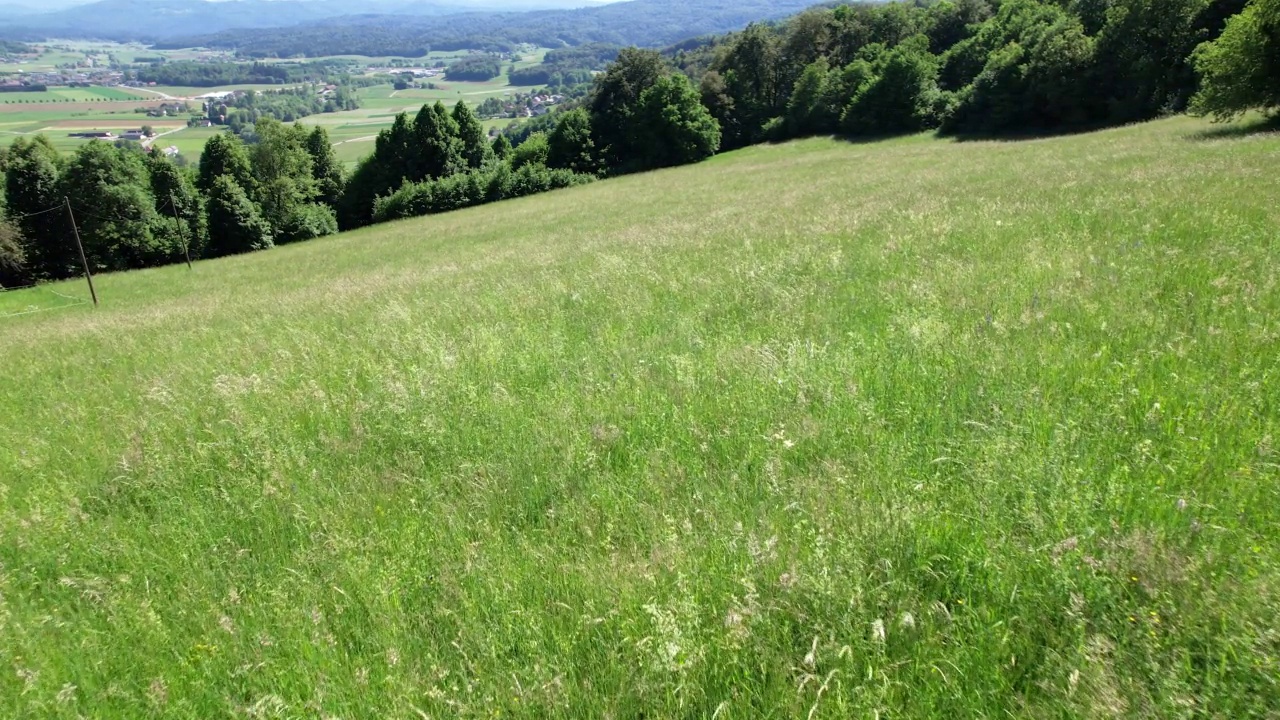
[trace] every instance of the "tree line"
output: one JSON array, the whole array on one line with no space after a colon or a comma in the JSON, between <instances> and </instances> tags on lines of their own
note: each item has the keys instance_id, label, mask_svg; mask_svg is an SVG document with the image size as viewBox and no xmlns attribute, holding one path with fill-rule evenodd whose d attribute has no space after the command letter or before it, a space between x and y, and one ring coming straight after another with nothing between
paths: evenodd
<instances>
[{"instance_id":1,"label":"tree line","mask_svg":"<svg viewBox=\"0 0 1280 720\"><path fill-rule=\"evenodd\" d=\"M754 143L821 134L873 137L930 130L960 136L1020 135L1088 129L1133 122L1184 111L1227 118L1253 108L1271 111L1280 107L1280 0L921 0L877 4L863 3L813 8L780 23L750 25L742 32L693 40L665 52L624 49L577 108L534 120L507 133L516 146L546 132L548 141L572 135L580 145L573 168L613 174L693 161L712 153ZM697 108L683 106L672 93L673 75L696 83ZM689 141L672 145L662 124L673 121L666 107L687 107L683 118L674 122ZM665 82L660 113L643 96Z\"/></svg>"},{"instance_id":2,"label":"tree line","mask_svg":"<svg viewBox=\"0 0 1280 720\"><path fill-rule=\"evenodd\" d=\"M591 82L595 71L601 70L616 59L621 47L606 43L590 43L579 47L563 48L549 51L539 65L520 69L512 69L509 74L511 85L544 85L554 88L560 88Z\"/></svg>"},{"instance_id":3,"label":"tree line","mask_svg":"<svg viewBox=\"0 0 1280 720\"><path fill-rule=\"evenodd\" d=\"M206 119L214 125L225 125L238 134L253 128L264 117L290 122L312 115L358 109L360 105L356 89L346 85L339 85L330 92L324 94L315 86L307 85L300 87L261 92L250 90L232 97L226 101L211 101L206 104Z\"/></svg>"},{"instance_id":4,"label":"tree line","mask_svg":"<svg viewBox=\"0 0 1280 720\"><path fill-rule=\"evenodd\" d=\"M126 79L172 86L210 87L241 84L280 84L333 81L341 80L348 75L354 62L342 60L326 60L322 61L287 63L202 62L180 61L142 65L126 72Z\"/></svg>"},{"instance_id":5,"label":"tree line","mask_svg":"<svg viewBox=\"0 0 1280 720\"><path fill-rule=\"evenodd\" d=\"M1090 128L1138 121L1202 106L1196 99L1208 54L1196 53L1200 44L1215 40L1246 5L1246 0L944 0L936 2L861 4L812 9L777 25L754 24L741 32L674 53L671 60L698 82L701 100L721 125L725 149L763 141L823 133L870 136L929 130L962 135L1022 134ZM1254 0L1259 9L1275 0Z\"/></svg>"},{"instance_id":6,"label":"tree line","mask_svg":"<svg viewBox=\"0 0 1280 720\"><path fill-rule=\"evenodd\" d=\"M504 138L492 144L467 104L461 101L449 112L441 102L425 106L412 118L403 112L377 139L375 150L348 178L336 158L326 131L261 117L248 133L218 133L206 143L197 169L184 167L157 150L144 151L137 145L90 141L65 159L44 136L17 139L0 153L4 184L0 205L0 286L9 287L74 276L81 272L71 222L77 223L90 267L96 272L143 268L183 261L184 257L209 258L258 250L337 233L340 219L346 227L460 208L590 182L592 175L548 168L545 157L530 156L532 145L517 153Z\"/></svg>"},{"instance_id":7,"label":"tree line","mask_svg":"<svg viewBox=\"0 0 1280 720\"><path fill-rule=\"evenodd\" d=\"M144 151L138 146L90 141L68 158L62 157L45 137L19 138L0 157L5 175L3 217L0 226L0 285L11 286L78 275L81 266L73 240L72 216L79 229L87 259L93 271L114 271L156 266L181 261L188 252L192 258L224 256L337 232L334 210L344 188L343 173L323 128L309 129L264 118L256 127L256 142L250 146L229 132L212 137L205 146L198 171L180 166L158 150Z\"/></svg>"},{"instance_id":8,"label":"tree line","mask_svg":"<svg viewBox=\"0 0 1280 720\"><path fill-rule=\"evenodd\" d=\"M721 32L742 27L751 21L784 17L812 4L812 0L634 0L595 7L523 12L473 12L427 17L395 15L365 15L334 18L288 27L265 29L244 28L167 41L156 48L212 47L235 50L241 57L315 57L346 54L423 56L427 49L445 51L470 50L501 53L516 51L523 43L552 48L600 43L659 47L693 35Z\"/></svg>"},{"instance_id":9,"label":"tree line","mask_svg":"<svg viewBox=\"0 0 1280 720\"><path fill-rule=\"evenodd\" d=\"M454 81L472 81L483 82L498 77L502 71L501 60L495 55L474 55L455 61L446 68L444 79Z\"/></svg>"}]
</instances>

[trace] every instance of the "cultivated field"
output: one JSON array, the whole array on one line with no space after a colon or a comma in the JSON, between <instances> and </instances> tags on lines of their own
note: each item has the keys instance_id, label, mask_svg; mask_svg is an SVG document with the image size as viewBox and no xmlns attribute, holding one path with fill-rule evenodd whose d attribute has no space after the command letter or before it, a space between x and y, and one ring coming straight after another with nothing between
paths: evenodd
<instances>
[{"instance_id":1,"label":"cultivated field","mask_svg":"<svg viewBox=\"0 0 1280 720\"><path fill-rule=\"evenodd\" d=\"M62 152L73 152L83 141L65 138L60 129L65 121L84 123L77 128L114 131L157 122L134 109L155 107L173 99L189 99L212 93L240 90L272 91L288 86L265 84L240 84L214 87L176 86L152 86L145 88L54 88L47 92L0 93L0 143L8 140L5 135L28 135L45 132ZM450 82L435 77L436 88L395 91L390 84L360 89L363 107L357 110L306 117L300 123L327 126L340 159L350 166L373 151L373 141L378 131L391 125L397 112L416 113L423 104L440 100L451 105L462 99L476 106L488 97L526 93L539 89L535 86L511 86L506 71L509 63L503 63L503 75L487 82ZM153 51L141 45L100 42L57 41L39 46L41 54L23 65L0 65L0 72L53 70L55 65L108 61L133 62L139 57L163 56L171 60L202 58L229 60L233 57L225 52L196 49ZM382 67L398 60L423 65L447 62L469 54L465 52L433 52L421 59L359 56L333 56L327 59L353 59L365 67ZM195 162L212 131L202 128L194 128L176 133L167 143L177 145L188 159ZM523 68L540 64L548 49L528 47L515 66ZM484 121L485 129L507 127L510 119Z\"/></svg>"},{"instance_id":2,"label":"cultivated field","mask_svg":"<svg viewBox=\"0 0 1280 720\"><path fill-rule=\"evenodd\" d=\"M708 162L212 262L97 278L103 307L54 307L88 297L82 281L0 295L0 516L0 715L11 717L941 717L1274 717L1280 707L1280 332L1279 137L1179 118L1088 135L1021 142L959 143L916 137L862 145L819 139L731 152Z\"/></svg>"},{"instance_id":3,"label":"cultivated field","mask_svg":"<svg viewBox=\"0 0 1280 720\"><path fill-rule=\"evenodd\" d=\"M123 102L135 102L139 100L152 100L153 96L129 88L107 87L57 87L41 92L10 92L0 93L0 105L8 105L15 106L37 104L80 103L96 103L104 101Z\"/></svg>"},{"instance_id":4,"label":"cultivated field","mask_svg":"<svg viewBox=\"0 0 1280 720\"><path fill-rule=\"evenodd\" d=\"M391 126L399 112L417 113L424 104L441 101L451 108L460 100L465 100L474 107L488 97L530 93L540 88L536 86L509 86L505 75L489 82L459 82L435 81L437 89L412 89L397 91L390 85L371 86L360 90L362 107L356 110L310 116L298 121L305 125L324 125L334 144L338 158L349 165L372 153L377 132ZM511 119L482 120L485 129L504 128L511 124Z\"/></svg>"},{"instance_id":5,"label":"cultivated field","mask_svg":"<svg viewBox=\"0 0 1280 720\"><path fill-rule=\"evenodd\" d=\"M4 95L0 93L0 142L7 143L12 136L45 133L63 152L72 152L85 141L65 137L68 129L117 131L149 124L157 128L185 124L185 118L150 118L143 113L134 112L137 108L159 106L163 101L160 94L184 98L224 89L277 88L281 86L228 86L223 88L150 87L158 95L141 90L127 89L150 99L127 102L94 102L60 103L4 102ZM323 125L328 130L340 159L349 165L372 152L374 139L379 131L390 126L399 112L416 113L423 104L440 99L451 106L462 98L475 106L487 96L531 92L535 87L502 85L493 80L488 83L440 83L438 90L408 90L395 93L390 85L369 87L360 90L364 107L357 110L308 116L298 121L306 126ZM197 161L206 140L222 128L183 128L169 138L167 144L177 145L189 160ZM486 129L507 127L511 119L481 121ZM116 88L89 88L80 90L108 91ZM9 93L24 96L29 93Z\"/></svg>"}]
</instances>

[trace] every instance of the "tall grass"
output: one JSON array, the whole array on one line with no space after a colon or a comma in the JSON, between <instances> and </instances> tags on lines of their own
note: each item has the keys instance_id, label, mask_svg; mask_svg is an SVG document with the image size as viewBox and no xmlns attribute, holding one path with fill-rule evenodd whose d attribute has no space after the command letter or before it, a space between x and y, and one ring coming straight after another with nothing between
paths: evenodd
<instances>
[{"instance_id":1,"label":"tall grass","mask_svg":"<svg viewBox=\"0 0 1280 720\"><path fill-rule=\"evenodd\" d=\"M1275 717L1280 708L1279 314L1280 136L1204 137L1202 122L1176 119L1101 133L1018 143L951 143L919 137L859 146L821 139L747 149L702 163L212 262L97 278L103 308L76 307L0 319L0 714L15 717Z\"/></svg>"}]
</instances>

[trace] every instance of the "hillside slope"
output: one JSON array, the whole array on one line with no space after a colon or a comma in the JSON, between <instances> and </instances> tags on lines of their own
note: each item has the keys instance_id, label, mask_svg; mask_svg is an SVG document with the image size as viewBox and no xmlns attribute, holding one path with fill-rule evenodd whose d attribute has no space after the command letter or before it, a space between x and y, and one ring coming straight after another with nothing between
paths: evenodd
<instances>
[{"instance_id":1,"label":"hillside slope","mask_svg":"<svg viewBox=\"0 0 1280 720\"><path fill-rule=\"evenodd\" d=\"M103 304L0 318L0 659L0 713L6 716L701 717L1264 716L1280 707L1280 544L1278 223L1280 136L1225 132L1194 120L1176 119L1089 135L1012 143L954 143L919 137L862 145L819 139L729 153L702 163L216 261L97 278ZM87 294L80 284L0 295L0 313L47 307Z\"/></svg>"}]
</instances>

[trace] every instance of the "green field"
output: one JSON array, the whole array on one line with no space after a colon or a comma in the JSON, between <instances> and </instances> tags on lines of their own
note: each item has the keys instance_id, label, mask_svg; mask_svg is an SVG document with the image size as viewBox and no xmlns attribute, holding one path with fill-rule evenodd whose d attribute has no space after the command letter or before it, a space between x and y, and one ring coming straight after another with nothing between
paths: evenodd
<instances>
[{"instance_id":1,"label":"green field","mask_svg":"<svg viewBox=\"0 0 1280 720\"><path fill-rule=\"evenodd\" d=\"M213 262L97 277L102 308L79 305L2 319L0 375L0 713L8 717L517 717L864 718L1273 717L1280 706L1280 412L1279 137L1178 118L1092 134L1021 142L951 142L922 137L858 144L822 139L754 147L700 163ZM82 281L0 295L0 313L40 310L88 296Z\"/></svg>"},{"instance_id":2,"label":"green field","mask_svg":"<svg viewBox=\"0 0 1280 720\"><path fill-rule=\"evenodd\" d=\"M141 43L120 43L100 41L53 40L34 44L39 52L25 58L23 62L0 63L0 73L41 72L50 72L61 66L86 66L91 59L100 68L114 60L121 63L135 63L139 57L151 57L162 56L171 61L179 60L204 59L233 60L235 56L230 52L193 48L174 50L154 50Z\"/></svg>"},{"instance_id":3,"label":"green field","mask_svg":"<svg viewBox=\"0 0 1280 720\"><path fill-rule=\"evenodd\" d=\"M177 146L182 154L193 163L197 162L207 140L216 134L226 131L220 127L189 127L181 130L176 133L159 138L156 142L157 147Z\"/></svg>"},{"instance_id":4,"label":"green field","mask_svg":"<svg viewBox=\"0 0 1280 720\"><path fill-rule=\"evenodd\" d=\"M10 105L15 104L36 104L76 102L133 101L154 99L154 96L128 88L106 87L54 87L45 92L10 92L0 93L0 104Z\"/></svg>"},{"instance_id":5,"label":"green field","mask_svg":"<svg viewBox=\"0 0 1280 720\"><path fill-rule=\"evenodd\" d=\"M373 151L374 141L378 132L391 126L396 115L401 112L416 113L422 106L440 100L451 107L459 100L465 100L474 106L489 96L531 92L539 88L528 86L509 86L495 80L485 83L439 83L439 90L419 89L396 91L389 85L372 86L360 89L362 107L356 110L310 116L298 121L303 124L324 126L334 144L339 159L350 166ZM484 129L503 128L510 124L511 119L482 120Z\"/></svg>"}]
</instances>

